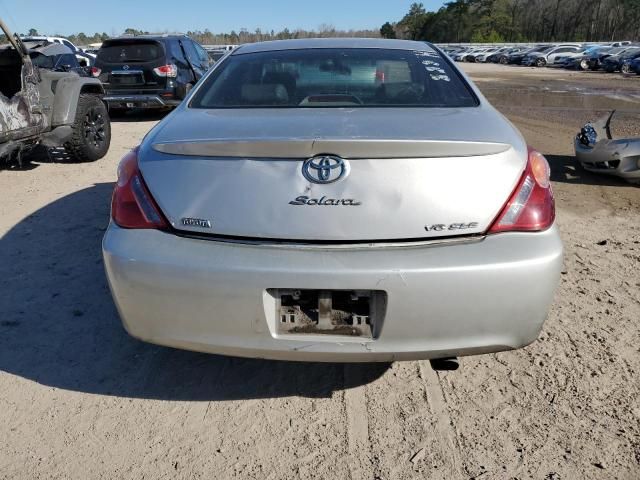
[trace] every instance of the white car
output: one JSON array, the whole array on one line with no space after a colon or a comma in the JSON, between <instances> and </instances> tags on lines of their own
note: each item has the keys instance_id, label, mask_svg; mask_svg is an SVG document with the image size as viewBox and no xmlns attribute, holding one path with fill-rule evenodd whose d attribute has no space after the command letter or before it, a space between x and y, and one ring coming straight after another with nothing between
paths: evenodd
<instances>
[{"instance_id":1,"label":"white car","mask_svg":"<svg viewBox=\"0 0 640 480\"><path fill-rule=\"evenodd\" d=\"M457 61L462 61L462 62L466 61L468 55L475 55L483 50L483 48L479 47L470 47L458 53L453 57Z\"/></svg>"},{"instance_id":2,"label":"white car","mask_svg":"<svg viewBox=\"0 0 640 480\"><path fill-rule=\"evenodd\" d=\"M474 55L474 62L479 63L484 63L487 61L487 57L498 51L498 48L487 48Z\"/></svg>"},{"instance_id":3,"label":"white car","mask_svg":"<svg viewBox=\"0 0 640 480\"><path fill-rule=\"evenodd\" d=\"M92 66L96 58L95 54L85 52L67 39L62 37L40 36L25 36L20 38L24 42L28 42L45 41L51 43L56 43L64 45L72 51L82 66Z\"/></svg>"},{"instance_id":4,"label":"white car","mask_svg":"<svg viewBox=\"0 0 640 480\"><path fill-rule=\"evenodd\" d=\"M523 65L541 67L554 64L557 57L575 53L584 52L584 47L579 44L565 44L552 47L545 51L528 54L522 62Z\"/></svg>"}]
</instances>

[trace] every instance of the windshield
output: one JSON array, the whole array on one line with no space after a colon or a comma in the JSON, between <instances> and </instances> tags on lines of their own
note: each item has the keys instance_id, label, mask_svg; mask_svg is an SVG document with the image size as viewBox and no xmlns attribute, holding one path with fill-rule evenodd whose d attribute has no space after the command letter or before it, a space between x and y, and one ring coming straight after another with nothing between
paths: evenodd
<instances>
[{"instance_id":1,"label":"windshield","mask_svg":"<svg viewBox=\"0 0 640 480\"><path fill-rule=\"evenodd\" d=\"M352 107L408 106L427 107L469 107L478 105L477 98L460 76L440 54L428 47L423 51L388 50L384 49L309 49L276 51L231 55L206 80L194 97L190 107L199 108Z\"/></svg>"},{"instance_id":2,"label":"windshield","mask_svg":"<svg viewBox=\"0 0 640 480\"><path fill-rule=\"evenodd\" d=\"M126 63L147 62L159 59L164 55L164 48L159 42L151 41L144 41L136 40L134 41L126 41L106 42L98 52L97 59L103 62L110 63Z\"/></svg>"}]
</instances>

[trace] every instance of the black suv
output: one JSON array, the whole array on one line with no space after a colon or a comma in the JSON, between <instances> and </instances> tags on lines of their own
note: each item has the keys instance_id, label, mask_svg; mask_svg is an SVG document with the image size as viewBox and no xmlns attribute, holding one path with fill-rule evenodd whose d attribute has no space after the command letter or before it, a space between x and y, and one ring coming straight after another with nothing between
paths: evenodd
<instances>
[{"instance_id":1,"label":"black suv","mask_svg":"<svg viewBox=\"0 0 640 480\"><path fill-rule=\"evenodd\" d=\"M211 60L204 48L185 35L160 35L158 36L134 36L111 39L104 42L98 52L95 64L91 70L93 76L99 78L103 84L106 92L104 99L111 111L115 111L136 108L168 108L178 105L197 81L202 77L211 64Z\"/></svg>"}]
</instances>

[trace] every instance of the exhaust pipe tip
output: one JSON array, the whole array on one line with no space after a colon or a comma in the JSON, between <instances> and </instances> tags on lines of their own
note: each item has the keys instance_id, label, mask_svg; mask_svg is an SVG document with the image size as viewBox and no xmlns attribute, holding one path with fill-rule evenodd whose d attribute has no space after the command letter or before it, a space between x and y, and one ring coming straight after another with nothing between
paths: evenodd
<instances>
[{"instance_id":1,"label":"exhaust pipe tip","mask_svg":"<svg viewBox=\"0 0 640 480\"><path fill-rule=\"evenodd\" d=\"M430 363L433 370L438 371L454 371L458 370L459 366L459 361L457 357L449 357L451 358L431 359Z\"/></svg>"}]
</instances>

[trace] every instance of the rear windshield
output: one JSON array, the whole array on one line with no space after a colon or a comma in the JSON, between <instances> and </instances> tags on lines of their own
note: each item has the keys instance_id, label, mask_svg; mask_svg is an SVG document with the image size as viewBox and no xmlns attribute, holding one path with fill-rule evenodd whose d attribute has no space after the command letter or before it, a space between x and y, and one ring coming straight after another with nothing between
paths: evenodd
<instances>
[{"instance_id":1,"label":"rear windshield","mask_svg":"<svg viewBox=\"0 0 640 480\"><path fill-rule=\"evenodd\" d=\"M107 43L98 51L97 59L103 62L110 63L136 63L147 62L159 59L164 55L164 49L161 43L153 41L138 41L129 42L115 42Z\"/></svg>"},{"instance_id":2,"label":"rear windshield","mask_svg":"<svg viewBox=\"0 0 640 480\"><path fill-rule=\"evenodd\" d=\"M208 77L191 102L191 108L274 108L415 106L420 107L468 107L478 105L478 100L461 77L436 50L412 51L377 49L302 49L231 55Z\"/></svg>"}]
</instances>

